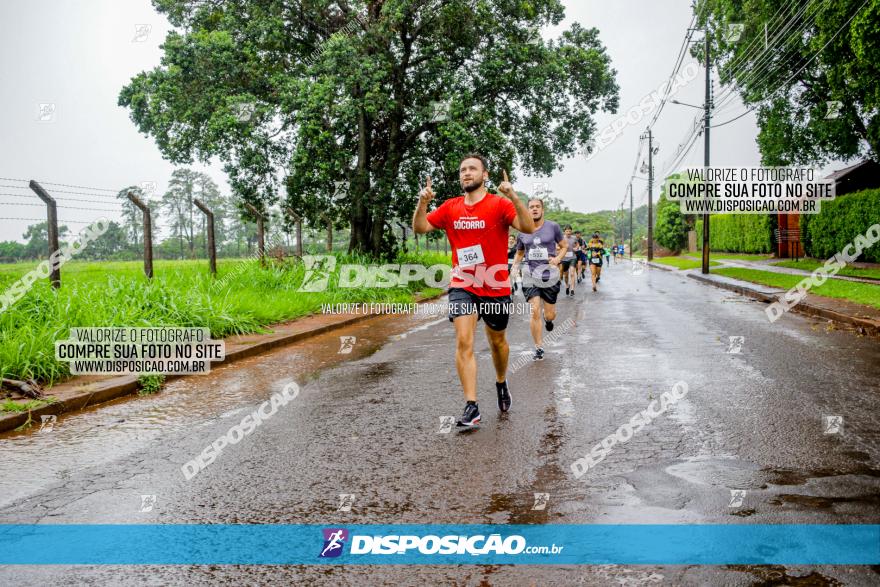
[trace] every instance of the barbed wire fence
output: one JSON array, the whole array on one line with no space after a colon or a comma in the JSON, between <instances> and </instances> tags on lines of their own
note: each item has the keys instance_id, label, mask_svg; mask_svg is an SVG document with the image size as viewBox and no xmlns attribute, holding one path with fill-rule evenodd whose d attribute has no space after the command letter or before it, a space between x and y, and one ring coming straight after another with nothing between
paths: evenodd
<instances>
[{"instance_id":1,"label":"barbed wire fence","mask_svg":"<svg viewBox=\"0 0 880 587\"><path fill-rule=\"evenodd\" d=\"M251 208L250 213L258 222L250 222L246 217L235 218L244 228L246 251L241 250L242 230L233 239L218 240L216 232L216 211L197 198L192 198L192 205L202 217L201 227L197 230L197 217L192 220L188 234L173 234L156 247L157 221L163 221L161 201L150 199L143 189L114 189L19 178L0 177L0 220L46 224L47 249L36 254L37 260L48 258L59 249L59 242L70 235L69 225L79 229L94 224L95 220L75 219L84 212L95 213L99 217L115 223L123 230L138 228L143 238L129 238L127 232L123 241L124 249L109 256L88 258L95 261L144 260L144 274L152 278L154 253L156 259L207 259L209 271L216 276L218 256L228 258L253 257L252 247L256 247L256 255L264 265L270 260L283 263L297 260L307 254L346 253L351 230L336 228L327 216L318 224L304 223L304 218L291 209L263 211ZM404 250L441 250L441 239L418 239L409 229L402 242ZM53 271L50 279L55 287L60 287L60 269ZM36 259L0 256L0 263ZM186 255L182 239L190 235L190 256ZM172 245L179 245L177 252L172 251ZM272 245L266 249L267 237ZM449 248L443 237L442 244Z\"/></svg>"}]
</instances>

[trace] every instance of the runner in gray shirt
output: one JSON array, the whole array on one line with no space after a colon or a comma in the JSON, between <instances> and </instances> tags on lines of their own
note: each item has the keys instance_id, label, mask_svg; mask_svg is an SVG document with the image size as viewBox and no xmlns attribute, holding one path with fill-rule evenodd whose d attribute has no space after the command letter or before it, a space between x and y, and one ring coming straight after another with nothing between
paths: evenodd
<instances>
[{"instance_id":1,"label":"runner in gray shirt","mask_svg":"<svg viewBox=\"0 0 880 587\"><path fill-rule=\"evenodd\" d=\"M525 257L528 266L522 273L524 295L531 305L530 329L536 348L534 360L543 360L542 335L540 322L543 317L547 331L553 331L553 321L556 316L555 305L560 288L558 268L568 248L559 225L551 221L545 221L543 217L544 209L542 200L533 197L527 204L537 230L533 234L519 234L516 245L517 250L513 265L515 270Z\"/></svg>"}]
</instances>

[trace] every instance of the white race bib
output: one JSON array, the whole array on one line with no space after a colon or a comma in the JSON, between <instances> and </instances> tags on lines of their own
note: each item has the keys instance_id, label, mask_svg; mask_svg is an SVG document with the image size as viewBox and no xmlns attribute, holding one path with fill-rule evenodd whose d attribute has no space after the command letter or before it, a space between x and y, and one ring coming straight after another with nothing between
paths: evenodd
<instances>
[{"instance_id":1,"label":"white race bib","mask_svg":"<svg viewBox=\"0 0 880 587\"><path fill-rule=\"evenodd\" d=\"M457 249L458 261L458 265L461 267L468 267L478 265L484 263L485 261L482 249L480 244Z\"/></svg>"},{"instance_id":2,"label":"white race bib","mask_svg":"<svg viewBox=\"0 0 880 587\"><path fill-rule=\"evenodd\" d=\"M545 261L549 259L548 250L544 247L533 247L529 249L528 256L528 260L533 261L538 261L542 260Z\"/></svg>"},{"instance_id":3,"label":"white race bib","mask_svg":"<svg viewBox=\"0 0 880 587\"><path fill-rule=\"evenodd\" d=\"M574 253L570 251L569 251L564 255L564 259L569 259L574 257Z\"/></svg>"},{"instance_id":4,"label":"white race bib","mask_svg":"<svg viewBox=\"0 0 880 587\"><path fill-rule=\"evenodd\" d=\"M591 260L593 264L599 264L601 263L601 259L599 257L595 257L591 259Z\"/></svg>"}]
</instances>

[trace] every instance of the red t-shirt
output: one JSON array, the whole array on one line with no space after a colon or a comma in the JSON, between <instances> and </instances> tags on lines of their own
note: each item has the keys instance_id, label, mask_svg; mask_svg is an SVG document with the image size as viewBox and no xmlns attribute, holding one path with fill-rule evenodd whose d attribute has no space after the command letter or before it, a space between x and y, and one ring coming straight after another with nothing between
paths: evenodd
<instances>
[{"instance_id":1,"label":"red t-shirt","mask_svg":"<svg viewBox=\"0 0 880 587\"><path fill-rule=\"evenodd\" d=\"M465 204L465 196L460 196L446 201L438 208L427 215L428 222L436 228L444 230L452 247L453 269L450 288L462 288L479 296L496 297L511 295L507 266L507 245L509 228L516 217L516 209L511 200L488 192L480 201L471 206ZM470 275L462 279L461 274Z\"/></svg>"}]
</instances>

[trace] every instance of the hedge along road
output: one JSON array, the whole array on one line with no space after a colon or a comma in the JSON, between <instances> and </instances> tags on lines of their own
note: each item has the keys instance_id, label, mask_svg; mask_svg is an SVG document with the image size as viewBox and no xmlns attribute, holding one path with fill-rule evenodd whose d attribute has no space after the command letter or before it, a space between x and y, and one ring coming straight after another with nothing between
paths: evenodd
<instances>
[{"instance_id":1,"label":"hedge along road","mask_svg":"<svg viewBox=\"0 0 880 587\"><path fill-rule=\"evenodd\" d=\"M558 327L572 317L573 328L546 345L546 361L525 364L509 377L515 405L506 417L496 413L489 354L484 341L478 343L479 396L485 422L471 433L440 432L441 417L457 415L461 395L453 366L455 336L445 318L392 316L379 318L196 377L176 380L157 396L120 401L59 419L51 432L8 437L0 447L1 523L309 523L333 526L362 523L876 523L880 479L876 382L880 371L880 346L877 341L823 329L806 317L790 315L770 325L760 304L653 268L633 276L625 263L606 269L598 294L581 289L574 300L560 299ZM787 574L866 585L877 577L869 567L776 567L616 566L570 567L525 566L325 567L7 567L0 570L0 583L35 584L50 581L103 581L124 584L234 581L252 583L299 581L319 584L574 583L748 584ZM300 385L298 395L187 482L180 468L293 379ZM688 393L577 479L570 466L680 380L688 383ZM526 315L514 315L509 332L512 363L531 348ZM825 415L843 415L841 433L824 434ZM730 507L731 489L746 490L741 506ZM340 494L353 495L349 511L339 511ZM545 509L535 509L535 493L548 494ZM738 352L731 352L730 336L743 336Z\"/></svg>"}]
</instances>

